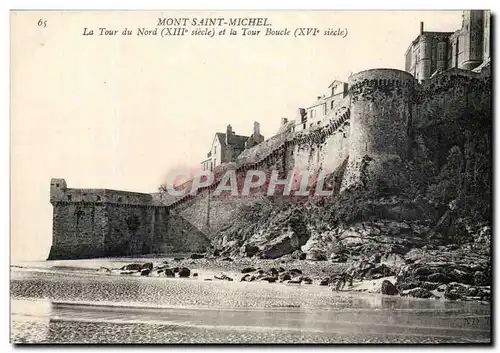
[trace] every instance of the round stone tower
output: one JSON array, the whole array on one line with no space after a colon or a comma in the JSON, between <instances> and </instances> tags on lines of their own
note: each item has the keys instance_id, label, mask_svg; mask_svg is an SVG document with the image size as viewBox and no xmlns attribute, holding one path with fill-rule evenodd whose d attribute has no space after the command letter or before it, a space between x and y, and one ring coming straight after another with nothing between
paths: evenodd
<instances>
[{"instance_id":1,"label":"round stone tower","mask_svg":"<svg viewBox=\"0 0 500 353\"><path fill-rule=\"evenodd\" d=\"M355 159L365 155L394 154L406 159L408 147L408 135L411 122L411 108L416 81L410 73L393 69L372 69L352 75L349 80L349 93L351 98L350 139L349 157Z\"/></svg>"},{"instance_id":2,"label":"round stone tower","mask_svg":"<svg viewBox=\"0 0 500 353\"><path fill-rule=\"evenodd\" d=\"M437 62L436 71L439 72L446 70L447 66L448 45L448 41L442 40L437 43Z\"/></svg>"},{"instance_id":3,"label":"round stone tower","mask_svg":"<svg viewBox=\"0 0 500 353\"><path fill-rule=\"evenodd\" d=\"M432 74L431 70L432 62L431 64L432 42L432 37L427 34L421 34L419 42L419 59L417 67L418 72L417 74L420 81L430 78L431 74Z\"/></svg>"},{"instance_id":4,"label":"round stone tower","mask_svg":"<svg viewBox=\"0 0 500 353\"><path fill-rule=\"evenodd\" d=\"M351 102L349 154L349 162L345 181L343 188L357 182L360 178L366 180L363 175L365 161L370 160L372 167L378 164L380 172L384 174L385 163L389 160L395 160L402 161L407 159L409 147L409 135L412 123L412 105L416 84L415 78L409 73L393 69L372 69L351 75L348 82ZM380 173L372 168L371 173Z\"/></svg>"}]
</instances>

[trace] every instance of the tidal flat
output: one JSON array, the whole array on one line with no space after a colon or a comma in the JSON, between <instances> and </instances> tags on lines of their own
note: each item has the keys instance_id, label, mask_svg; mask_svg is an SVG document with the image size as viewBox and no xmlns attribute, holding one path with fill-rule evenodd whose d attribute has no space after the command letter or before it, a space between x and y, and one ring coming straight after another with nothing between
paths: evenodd
<instances>
[{"instance_id":1,"label":"tidal flat","mask_svg":"<svg viewBox=\"0 0 500 353\"><path fill-rule=\"evenodd\" d=\"M11 266L11 343L179 343L360 343L491 343L490 305L482 303L393 297L363 292L344 291L336 292L327 286L256 282L239 282L240 269L248 264L244 262L212 262L205 259L185 261L199 276L195 278L175 278L117 275L98 272L99 267L117 268L132 262L162 262L166 258L76 260L23 263ZM312 273L325 273L328 264L301 262L301 266ZM234 277L234 281L205 280L221 273ZM272 266L275 262L264 261L254 266ZM296 263L289 263L282 266L295 267Z\"/></svg>"}]
</instances>

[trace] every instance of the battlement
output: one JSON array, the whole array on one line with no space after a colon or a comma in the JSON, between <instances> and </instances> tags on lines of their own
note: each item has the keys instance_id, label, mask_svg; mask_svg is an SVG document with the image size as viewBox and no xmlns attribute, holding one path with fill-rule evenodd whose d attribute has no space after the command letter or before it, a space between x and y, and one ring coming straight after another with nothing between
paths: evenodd
<instances>
[{"instance_id":1,"label":"battlement","mask_svg":"<svg viewBox=\"0 0 500 353\"><path fill-rule=\"evenodd\" d=\"M416 81L412 75L404 71L393 69L373 69L359 72L349 77L349 92L352 104L361 98L369 99L374 99L373 92L383 93L385 95L392 95L399 96L405 94L410 94L416 87ZM378 97L383 99L383 96Z\"/></svg>"},{"instance_id":2,"label":"battlement","mask_svg":"<svg viewBox=\"0 0 500 353\"><path fill-rule=\"evenodd\" d=\"M60 202L67 203L101 203L137 206L152 206L153 200L153 196L150 194L125 191L106 189L88 189L68 188L65 179L51 178L50 201L52 204Z\"/></svg>"}]
</instances>

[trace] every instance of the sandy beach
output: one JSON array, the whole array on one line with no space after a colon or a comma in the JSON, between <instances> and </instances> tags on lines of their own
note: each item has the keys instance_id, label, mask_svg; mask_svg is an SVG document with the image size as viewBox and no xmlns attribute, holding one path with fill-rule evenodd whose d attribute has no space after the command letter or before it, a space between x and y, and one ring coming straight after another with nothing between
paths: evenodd
<instances>
[{"instance_id":1,"label":"sandy beach","mask_svg":"<svg viewBox=\"0 0 500 353\"><path fill-rule=\"evenodd\" d=\"M385 296L369 292L377 285L371 282L357 283L349 290L336 292L327 286L259 282L240 282L242 267L246 266L245 260L225 261L206 259L175 261L181 265L185 265L198 274L195 278L173 278L120 275L98 272L101 267L116 268L135 262L173 262L172 258L123 258L22 263L11 266L11 340L15 343L69 342L120 343L281 343L292 342L315 343L375 343L379 342L416 343L490 342L490 306L473 302L456 302ZM313 279L331 270L332 263L300 261L301 269ZM270 267L279 265L274 261L262 260L258 264L252 260L252 266ZM215 280L213 276L221 273L234 278L234 282ZM299 266L298 262L278 263L287 269Z\"/></svg>"}]
</instances>

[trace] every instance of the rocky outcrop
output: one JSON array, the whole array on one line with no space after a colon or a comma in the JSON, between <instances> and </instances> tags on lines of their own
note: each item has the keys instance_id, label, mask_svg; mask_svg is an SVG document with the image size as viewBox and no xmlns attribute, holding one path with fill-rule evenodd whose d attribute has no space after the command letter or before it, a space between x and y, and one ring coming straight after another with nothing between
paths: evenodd
<instances>
[{"instance_id":1,"label":"rocky outcrop","mask_svg":"<svg viewBox=\"0 0 500 353\"><path fill-rule=\"evenodd\" d=\"M291 231L279 236L263 246L262 247L261 253L260 257L264 259L273 259L278 258L284 255L293 253L296 249L300 247L300 239L298 235Z\"/></svg>"},{"instance_id":2,"label":"rocky outcrop","mask_svg":"<svg viewBox=\"0 0 500 353\"><path fill-rule=\"evenodd\" d=\"M387 295L391 295L391 296L399 294L397 287L388 280L384 280L382 283L381 289L381 293Z\"/></svg>"},{"instance_id":3,"label":"rocky outcrop","mask_svg":"<svg viewBox=\"0 0 500 353\"><path fill-rule=\"evenodd\" d=\"M186 267L179 267L169 268L167 262L166 262L155 265L153 263L149 262L141 264L140 263L136 263L125 265L118 269L107 269L102 267L96 271L103 273L123 275L159 277L163 277L172 278L176 277L183 278L189 278L191 275L191 270ZM198 277L198 273L193 273L193 277Z\"/></svg>"}]
</instances>

